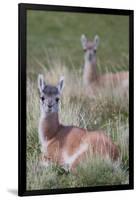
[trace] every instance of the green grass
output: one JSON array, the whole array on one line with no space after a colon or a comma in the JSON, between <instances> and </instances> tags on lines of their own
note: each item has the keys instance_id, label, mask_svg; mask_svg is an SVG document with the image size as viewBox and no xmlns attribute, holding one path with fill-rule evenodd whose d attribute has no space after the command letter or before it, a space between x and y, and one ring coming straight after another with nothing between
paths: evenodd
<instances>
[{"instance_id":1,"label":"green grass","mask_svg":"<svg viewBox=\"0 0 137 200\"><path fill-rule=\"evenodd\" d=\"M100 36L100 43L98 53L98 68L101 72L110 71L114 71L128 70L128 16L113 16L90 14L82 14L50 12L28 11L27 24L27 190L57 188L80 187L103 185L111 185L124 184L128 183L128 150L129 132L128 119L129 115L128 110L128 97L116 96L110 91L102 92L93 99L85 96L82 80L83 53L80 42L80 37L83 32L90 38L93 38L96 33ZM73 124L90 130L101 129L105 130L108 134L118 146L121 152L120 161L114 163L109 160L103 160L99 158L87 158L85 162L80 164L77 175L66 173L58 166L53 165L47 168L40 166L38 160L40 153L40 146L38 138L38 123L40 114L39 107L39 103L37 87L37 77L39 73L44 73L48 83L57 83L60 76L65 75L65 86L60 107L60 121L64 124L69 125Z\"/></svg>"}]
</instances>

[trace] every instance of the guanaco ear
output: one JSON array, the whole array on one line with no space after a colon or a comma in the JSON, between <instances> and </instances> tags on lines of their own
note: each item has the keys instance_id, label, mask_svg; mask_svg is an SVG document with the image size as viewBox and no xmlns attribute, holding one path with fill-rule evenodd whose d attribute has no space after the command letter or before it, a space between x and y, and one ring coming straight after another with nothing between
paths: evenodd
<instances>
[{"instance_id":1,"label":"guanaco ear","mask_svg":"<svg viewBox=\"0 0 137 200\"><path fill-rule=\"evenodd\" d=\"M97 34L94 38L95 49L97 49L99 44L99 36Z\"/></svg>"},{"instance_id":2,"label":"guanaco ear","mask_svg":"<svg viewBox=\"0 0 137 200\"><path fill-rule=\"evenodd\" d=\"M38 77L38 88L40 92L40 94L43 90L45 86L44 76L41 74L39 74Z\"/></svg>"},{"instance_id":3,"label":"guanaco ear","mask_svg":"<svg viewBox=\"0 0 137 200\"><path fill-rule=\"evenodd\" d=\"M60 80L57 86L59 93L61 94L64 87L64 76L61 76Z\"/></svg>"},{"instance_id":4,"label":"guanaco ear","mask_svg":"<svg viewBox=\"0 0 137 200\"><path fill-rule=\"evenodd\" d=\"M87 44L87 39L85 35L83 33L81 36L81 41L82 47L85 51Z\"/></svg>"}]
</instances>

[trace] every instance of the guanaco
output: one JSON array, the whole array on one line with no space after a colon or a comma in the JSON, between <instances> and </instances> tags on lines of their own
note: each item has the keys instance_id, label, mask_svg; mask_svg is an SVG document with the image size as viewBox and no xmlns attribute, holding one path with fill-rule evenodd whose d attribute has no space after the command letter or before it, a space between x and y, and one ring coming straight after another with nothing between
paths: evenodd
<instances>
[{"instance_id":1,"label":"guanaco","mask_svg":"<svg viewBox=\"0 0 137 200\"><path fill-rule=\"evenodd\" d=\"M116 91L117 90L121 91L120 92L120 94L124 92L125 93L123 94L128 93L129 81L129 72L127 71L123 71L115 73L111 73L99 74L99 72L97 70L97 50L99 43L99 37L97 34L92 41L87 39L87 38L84 34L82 35L81 36L81 41L82 47L84 51L84 61L83 78L83 82L86 89L87 87L89 94L97 95L96 94L103 88L110 88Z\"/></svg>"},{"instance_id":2,"label":"guanaco","mask_svg":"<svg viewBox=\"0 0 137 200\"><path fill-rule=\"evenodd\" d=\"M117 146L112 142L111 138L107 136L104 132L100 130L94 131L88 131L84 129L71 125L66 126L61 124L59 120L59 105L60 99L64 85L64 79L65 78L61 77L59 83L55 86L47 84L44 79L44 76L40 74L38 77L38 84L40 103L40 110L39 131L39 137L41 145L41 162L46 166L52 163L56 163L56 164L61 166L65 169L71 171L75 170L79 163L86 158L87 153L90 153L90 155L98 155L104 158L108 157L113 160L116 160L119 156L119 151Z\"/></svg>"}]
</instances>

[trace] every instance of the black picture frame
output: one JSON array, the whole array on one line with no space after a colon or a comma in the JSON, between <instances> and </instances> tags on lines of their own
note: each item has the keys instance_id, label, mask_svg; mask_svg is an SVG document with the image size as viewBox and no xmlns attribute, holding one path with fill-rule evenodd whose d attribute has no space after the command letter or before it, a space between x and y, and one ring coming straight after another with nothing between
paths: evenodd
<instances>
[{"instance_id":1,"label":"black picture frame","mask_svg":"<svg viewBox=\"0 0 137 200\"><path fill-rule=\"evenodd\" d=\"M42 195L53 194L70 193L91 192L107 191L122 190L128 190L134 188L134 127L134 69L134 50L133 46L134 38L134 11L132 10L109 9L103 8L76 7L66 6L50 5L30 4L26 4L22 3L18 5L19 14L18 19L19 24L18 25L19 28L18 33L18 53L18 82L19 86L18 92L18 96L19 108L18 106L19 114L18 112L19 120L18 122L19 126L18 133L19 131L18 140L18 196ZM122 185L108 186L100 186L80 188L53 189L27 191L26 188L26 53L27 49L26 47L27 43L26 38L26 34L27 12L29 10L33 10L54 11L65 12L92 13L103 14L124 15L129 16L129 75L129 97L130 95L129 102L129 126L130 130L129 139L129 184Z\"/></svg>"}]
</instances>

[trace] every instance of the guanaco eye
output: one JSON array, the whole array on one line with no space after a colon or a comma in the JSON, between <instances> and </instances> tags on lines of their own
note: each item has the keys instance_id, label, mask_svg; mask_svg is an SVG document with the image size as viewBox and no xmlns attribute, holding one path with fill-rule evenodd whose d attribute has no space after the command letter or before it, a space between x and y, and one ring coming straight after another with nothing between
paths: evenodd
<instances>
[{"instance_id":1,"label":"guanaco eye","mask_svg":"<svg viewBox=\"0 0 137 200\"><path fill-rule=\"evenodd\" d=\"M95 48L94 51L95 55L97 51L96 50Z\"/></svg>"},{"instance_id":2,"label":"guanaco eye","mask_svg":"<svg viewBox=\"0 0 137 200\"><path fill-rule=\"evenodd\" d=\"M55 100L57 101L55 102L59 102L59 98L57 96Z\"/></svg>"},{"instance_id":3,"label":"guanaco eye","mask_svg":"<svg viewBox=\"0 0 137 200\"><path fill-rule=\"evenodd\" d=\"M43 102L45 99L43 96L39 98L42 100Z\"/></svg>"}]
</instances>

